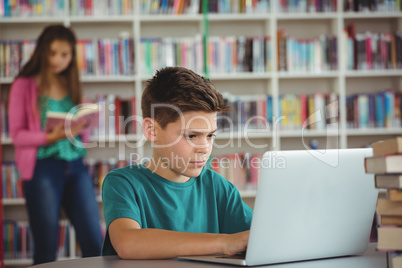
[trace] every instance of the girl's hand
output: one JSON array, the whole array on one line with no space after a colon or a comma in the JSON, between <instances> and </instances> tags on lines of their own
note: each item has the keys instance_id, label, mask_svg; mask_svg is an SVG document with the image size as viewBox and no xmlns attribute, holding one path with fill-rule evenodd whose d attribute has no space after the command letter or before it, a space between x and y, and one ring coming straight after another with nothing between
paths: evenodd
<instances>
[{"instance_id":1,"label":"girl's hand","mask_svg":"<svg viewBox=\"0 0 402 268\"><path fill-rule=\"evenodd\" d=\"M73 138L79 134L86 126L88 122L85 120L81 120L73 125L70 130L68 129L64 130L66 131L66 137L71 138Z\"/></svg>"},{"instance_id":2,"label":"girl's hand","mask_svg":"<svg viewBox=\"0 0 402 268\"><path fill-rule=\"evenodd\" d=\"M86 121L80 121L72 126L71 128L65 129L64 126L64 122L61 122L52 129L52 131L47 134L46 138L49 143L53 143L63 139L66 139L68 137L72 138L74 137L83 130L87 123Z\"/></svg>"}]
</instances>

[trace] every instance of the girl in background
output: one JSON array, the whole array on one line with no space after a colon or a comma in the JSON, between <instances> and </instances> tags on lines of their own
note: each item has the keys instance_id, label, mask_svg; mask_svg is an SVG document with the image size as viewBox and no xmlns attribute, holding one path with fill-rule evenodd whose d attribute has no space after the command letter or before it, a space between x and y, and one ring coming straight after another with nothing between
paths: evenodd
<instances>
[{"instance_id":1,"label":"girl in background","mask_svg":"<svg viewBox=\"0 0 402 268\"><path fill-rule=\"evenodd\" d=\"M61 25L53 25L45 28L36 42L36 47L30 60L24 65L11 87L9 102L9 124L10 132L15 148L15 160L22 180L30 226L34 241L34 264L55 261L58 245L58 231L60 211L62 207L70 221L74 226L83 257L95 256L100 255L102 241L99 212L92 181L83 162L86 151L82 143L87 141L89 137L89 131L83 131L86 121L65 130L63 122L49 132L45 132L46 116L46 111L69 112L72 108L81 103L82 94L76 59L76 39L74 33L69 29ZM73 145L67 138L67 134L75 138L79 142Z\"/></svg>"}]
</instances>

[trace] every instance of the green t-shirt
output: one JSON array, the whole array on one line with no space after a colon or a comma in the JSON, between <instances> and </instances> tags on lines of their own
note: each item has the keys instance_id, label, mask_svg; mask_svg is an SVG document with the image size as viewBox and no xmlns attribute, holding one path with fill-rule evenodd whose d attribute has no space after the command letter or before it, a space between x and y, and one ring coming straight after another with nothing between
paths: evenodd
<instances>
[{"instance_id":1,"label":"green t-shirt","mask_svg":"<svg viewBox=\"0 0 402 268\"><path fill-rule=\"evenodd\" d=\"M54 143L44 146L39 147L37 153L37 158L42 159L52 157L59 159L70 161L86 156L87 151L82 145L81 140L79 136L75 137L77 144L82 146L77 146L73 144L67 139L60 140ZM72 113L78 112L72 108L74 108L74 104L72 103L71 96L67 95L66 97L60 100L56 100L52 98L45 96L40 97L39 102L41 113L41 126L43 131L45 129L46 121L46 115L47 111L60 112L74 112Z\"/></svg>"},{"instance_id":2,"label":"green t-shirt","mask_svg":"<svg viewBox=\"0 0 402 268\"><path fill-rule=\"evenodd\" d=\"M111 171L104 180L102 187L102 196L107 230L112 221L119 218L130 218L138 222L141 228L153 228L185 232L206 233L225 233L229 234L249 230L253 211L242 200L236 187L217 173L208 169L204 169L199 176L184 183L178 183L170 181L154 173L143 165L135 165ZM117 255L111 244L108 231L106 233L101 255Z\"/></svg>"}]
</instances>

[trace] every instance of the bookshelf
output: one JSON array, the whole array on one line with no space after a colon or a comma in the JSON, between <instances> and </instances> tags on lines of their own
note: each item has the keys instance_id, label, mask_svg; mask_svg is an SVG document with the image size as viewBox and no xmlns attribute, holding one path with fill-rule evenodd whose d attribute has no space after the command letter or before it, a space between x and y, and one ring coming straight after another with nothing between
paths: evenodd
<instances>
[{"instance_id":1,"label":"bookshelf","mask_svg":"<svg viewBox=\"0 0 402 268\"><path fill-rule=\"evenodd\" d=\"M272 99L273 116L279 117L279 97L284 94L293 94L336 93L339 101L339 118L338 127L334 129L278 129L266 131L254 131L246 135L241 131L219 133L216 142L221 148L214 149L213 156L248 152L260 154L267 150L281 150L302 149L313 140L317 140L320 148L354 148L366 146L377 140L402 135L402 127L386 128L347 128L347 118L346 97L352 94L373 93L392 87L397 93L402 91L402 69L372 70L347 70L344 56L345 51L343 29L351 23L355 24L357 33L368 31L389 33L397 30L402 31L402 12L343 12L343 1L338 1L336 11L311 13L307 12L296 12L284 13L278 12L278 1L271 0L268 13L242 14L207 14L209 36L269 36L272 44L270 48L271 59L269 71L256 73L250 72L226 73L210 72L210 78L218 90L236 95L270 95ZM134 73L130 75L99 76L81 76L85 97L94 98L98 94L111 94L124 98L136 97L136 113L140 115L140 99L146 80L152 76L143 72L141 38L162 38L173 37L178 38L193 37L206 32L203 14L143 14L140 10L142 0L130 0L133 7L132 14L122 15L74 15L68 8L71 0L63 0L64 5L61 15L54 16L12 17L0 17L0 40L17 40L36 39L44 25L59 23L72 27L79 39L118 38L121 32L128 33L134 40ZM278 62L277 31L282 29L293 38L305 39L315 38L320 35L332 35L337 37L338 57L337 68L333 70L323 70L315 72L299 71L281 71L277 69ZM105 159L118 156L129 159L132 152L144 157L151 155L150 143L143 143L143 137L139 134L109 136L92 138L90 142L96 142L99 146L88 150L88 157ZM26 219L23 209L24 199L4 199L5 217ZM2 161L11 161L15 158L10 138L2 137ZM5 99L13 77L0 77L2 99ZM255 191L240 191L244 199L252 205ZM30 260L5 261L7 266L18 266L30 264Z\"/></svg>"}]
</instances>

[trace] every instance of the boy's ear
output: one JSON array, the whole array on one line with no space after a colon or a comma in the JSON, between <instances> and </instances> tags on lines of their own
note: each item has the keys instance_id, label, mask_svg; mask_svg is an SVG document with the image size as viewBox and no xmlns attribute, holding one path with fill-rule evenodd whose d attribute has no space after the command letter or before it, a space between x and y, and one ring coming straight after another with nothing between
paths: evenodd
<instances>
[{"instance_id":1,"label":"boy's ear","mask_svg":"<svg viewBox=\"0 0 402 268\"><path fill-rule=\"evenodd\" d=\"M143 133L148 140L152 142L156 141L156 121L148 117L146 118L144 118L142 126Z\"/></svg>"}]
</instances>

